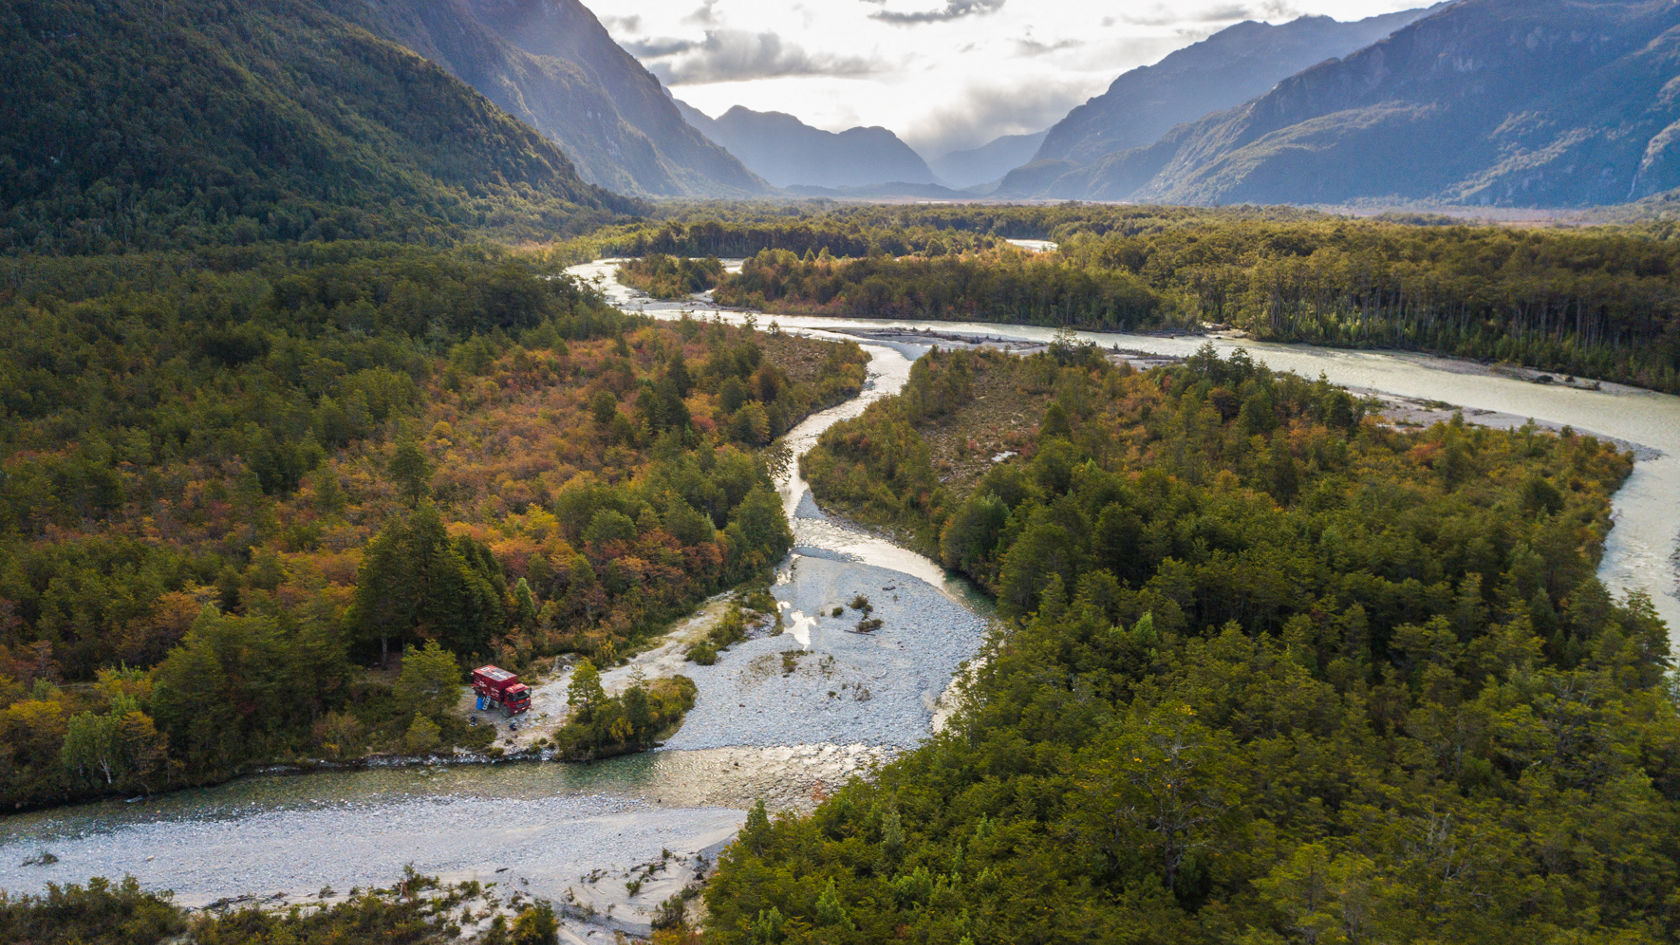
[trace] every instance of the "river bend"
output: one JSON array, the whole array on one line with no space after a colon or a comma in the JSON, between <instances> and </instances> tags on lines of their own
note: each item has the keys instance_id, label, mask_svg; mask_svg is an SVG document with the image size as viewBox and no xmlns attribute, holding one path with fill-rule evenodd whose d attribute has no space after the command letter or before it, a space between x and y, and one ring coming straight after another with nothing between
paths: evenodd
<instances>
[{"instance_id":1,"label":"river bend","mask_svg":"<svg viewBox=\"0 0 1680 945\"><path fill-rule=\"evenodd\" d=\"M805 808L829 788L925 737L940 693L983 639L989 611L981 598L926 558L821 514L791 460L777 479L796 543L773 588L789 632L739 643L715 667L686 667L701 688L696 707L666 750L586 766L553 764L441 765L255 777L210 789L182 791L132 804L101 803L0 819L0 889L19 894L99 875L133 874L149 887L173 889L190 906L246 894L302 900L323 890L391 883L406 865L450 878L481 878L558 899L570 894L613 914L593 924L568 923L568 941L610 941L614 930L645 932L647 914L734 835L752 798L764 797L780 808ZM1457 405L1483 423L1518 423L1526 418L1612 438L1638 450L1634 474L1617 495L1600 575L1614 591L1645 590L1672 631L1680 626L1674 559L1680 515L1680 398L1610 384L1597 391L1534 384L1463 363L1404 353L1339 350L1212 338L1223 353L1241 346L1269 366L1388 396ZM871 357L867 387L859 397L805 420L785 438L791 457L802 455L826 428L903 387L912 360L941 338L1033 346L1054 340L1050 329L977 323L776 316L783 329L859 338ZM717 309L701 298L685 303L655 302L615 282L611 260L568 269L623 309L673 319L688 311L737 322L771 317ZM1210 339L1080 331L1082 341L1160 357L1185 357ZM885 627L870 636L855 634L831 610L858 593L868 596ZM651 878L639 896L626 895L624 878L669 849L681 867ZM19 865L44 848L60 858L49 867Z\"/></svg>"}]
</instances>

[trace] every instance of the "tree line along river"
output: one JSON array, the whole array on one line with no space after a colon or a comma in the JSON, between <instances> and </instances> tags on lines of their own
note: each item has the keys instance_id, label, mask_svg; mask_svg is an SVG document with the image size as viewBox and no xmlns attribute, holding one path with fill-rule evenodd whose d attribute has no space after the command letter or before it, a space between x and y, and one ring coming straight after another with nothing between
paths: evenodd
<instances>
[{"instance_id":1,"label":"tree line along river","mask_svg":"<svg viewBox=\"0 0 1680 945\"><path fill-rule=\"evenodd\" d=\"M776 316L782 329L866 337L870 379L860 397L808 419L786 437L792 461L777 475L796 543L774 590L792 632L739 644L716 667L691 667L701 690L696 708L669 749L590 765L437 765L262 776L130 803L110 802L9 817L0 822L0 889L21 894L94 876L133 874L149 887L172 889L190 906L247 894L303 899L322 891L390 884L406 865L451 879L497 880L535 894L594 905L599 918L567 929L572 938L611 941L611 929L642 932L653 909L733 836L753 798L784 809L807 807L832 785L926 736L939 696L962 660L979 649L990 610L983 599L923 556L823 516L797 472L797 459L826 428L903 387L913 358L944 338L1047 345L1056 335L1050 329L996 324ZM1462 408L1476 422L1562 426L1616 440L1639 457L1632 476L1616 496L1600 576L1615 593L1644 590L1673 633L1680 625L1675 556L1680 520L1680 397L1612 385L1596 390L1536 383L1459 362L1408 354L1325 349L1234 340L1079 332L1083 341L1158 357L1184 358L1211 341L1223 354L1241 346L1267 365L1366 392ZM624 309L672 319L688 312L767 325L771 316L649 299L615 282L611 260L568 269ZM829 602L869 593L886 632L860 637L824 616ZM669 862L634 893L626 892L626 878L662 858ZM59 858L48 866L21 866L43 848Z\"/></svg>"}]
</instances>

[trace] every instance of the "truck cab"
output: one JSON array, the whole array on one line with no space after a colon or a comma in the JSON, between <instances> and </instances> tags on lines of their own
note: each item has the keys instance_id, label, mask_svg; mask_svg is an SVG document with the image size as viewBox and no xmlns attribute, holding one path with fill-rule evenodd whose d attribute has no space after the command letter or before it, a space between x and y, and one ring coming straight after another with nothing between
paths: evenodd
<instances>
[{"instance_id":1,"label":"truck cab","mask_svg":"<svg viewBox=\"0 0 1680 945\"><path fill-rule=\"evenodd\" d=\"M504 689L502 703L504 711L509 716L520 714L529 710L531 703L531 691L529 687L521 683L516 683Z\"/></svg>"}]
</instances>

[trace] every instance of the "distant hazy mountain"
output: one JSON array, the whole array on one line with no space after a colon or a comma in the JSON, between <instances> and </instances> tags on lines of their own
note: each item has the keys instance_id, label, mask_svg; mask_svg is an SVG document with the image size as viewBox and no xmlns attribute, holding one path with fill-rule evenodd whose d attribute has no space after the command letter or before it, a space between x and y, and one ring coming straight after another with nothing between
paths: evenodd
<instances>
[{"instance_id":1,"label":"distant hazy mountain","mask_svg":"<svg viewBox=\"0 0 1680 945\"><path fill-rule=\"evenodd\" d=\"M995 182L1011 170L1030 160L1044 140L1047 133L1042 131L1033 134L1007 135L975 148L949 152L928 162L938 178L955 187L967 187Z\"/></svg>"},{"instance_id":2,"label":"distant hazy mountain","mask_svg":"<svg viewBox=\"0 0 1680 945\"><path fill-rule=\"evenodd\" d=\"M495 216L552 234L577 217L627 203L580 181L561 150L437 66L303 0L178 0L139 8L97 0L60 0L0 6L0 218L0 249L85 252L270 239L424 239Z\"/></svg>"},{"instance_id":3,"label":"distant hazy mountain","mask_svg":"<svg viewBox=\"0 0 1680 945\"><path fill-rule=\"evenodd\" d=\"M1239 105L1271 89L1276 83L1311 66L1360 50L1424 16L1429 11L1417 9L1343 23L1326 16L1307 16L1279 25L1250 21L1231 26L1202 41L1172 53L1155 65L1134 69L1117 78L1105 93L1076 108L1049 130L1036 157L1090 163L1114 152L1147 145L1178 124Z\"/></svg>"},{"instance_id":4,"label":"distant hazy mountain","mask_svg":"<svg viewBox=\"0 0 1680 945\"><path fill-rule=\"evenodd\" d=\"M1310 68L1239 108L1175 129L1154 145L1111 157L1089 173L1061 182L1088 197L1199 203L1265 202L1332 203L1387 197L1520 206L1571 206L1625 202L1680 186L1680 0L1463 0L1347 58Z\"/></svg>"},{"instance_id":5,"label":"distant hazy mountain","mask_svg":"<svg viewBox=\"0 0 1680 945\"><path fill-rule=\"evenodd\" d=\"M790 114L775 112L759 112L736 106L714 120L684 103L679 103L688 122L742 161L749 169L778 187L804 186L835 189L855 188L887 183L932 184L936 177L925 161L889 130L879 127L855 127L837 134L809 126Z\"/></svg>"},{"instance_id":6,"label":"distant hazy mountain","mask_svg":"<svg viewBox=\"0 0 1680 945\"><path fill-rule=\"evenodd\" d=\"M823 198L843 198L863 200L897 200L911 198L926 200L955 201L972 200L975 196L974 191L959 191L941 184L931 183L914 184L902 182L890 182L881 184L840 187L823 187L811 185L794 185L787 188L788 193L804 197Z\"/></svg>"},{"instance_id":7,"label":"distant hazy mountain","mask_svg":"<svg viewBox=\"0 0 1680 945\"><path fill-rule=\"evenodd\" d=\"M767 190L740 162L684 123L659 81L613 41L594 15L576 0L322 0L379 35L400 42L443 66L513 115L534 126L562 146L586 180L620 192L659 196L746 196Z\"/></svg>"},{"instance_id":8,"label":"distant hazy mountain","mask_svg":"<svg viewBox=\"0 0 1680 945\"><path fill-rule=\"evenodd\" d=\"M1231 26L1198 43L1172 52L1158 63L1124 72L1105 92L1073 110L1048 131L1031 164L1006 179L999 193L1060 195L1050 183L1077 168L1090 166L1108 155L1151 144L1174 126L1237 106L1271 89L1276 83L1312 65L1355 52L1427 14L1421 9L1341 23L1327 16L1307 16L1279 25L1250 21Z\"/></svg>"}]
</instances>

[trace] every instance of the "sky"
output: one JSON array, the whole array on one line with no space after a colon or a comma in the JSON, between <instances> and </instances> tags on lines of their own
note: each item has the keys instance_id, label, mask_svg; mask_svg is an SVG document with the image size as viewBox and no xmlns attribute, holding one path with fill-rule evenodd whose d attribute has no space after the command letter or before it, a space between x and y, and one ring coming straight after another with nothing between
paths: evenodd
<instances>
[{"instance_id":1,"label":"sky","mask_svg":"<svg viewBox=\"0 0 1680 945\"><path fill-rule=\"evenodd\" d=\"M884 125L927 156L984 143L996 134L1042 131L1083 101L1100 93L1120 74L1246 19L1282 22L1307 14L1325 14L1344 21L1420 6L1425 0L1055 0L584 0L616 40L685 101L713 117L734 106L791 113L811 125L835 131L858 125Z\"/></svg>"}]
</instances>

